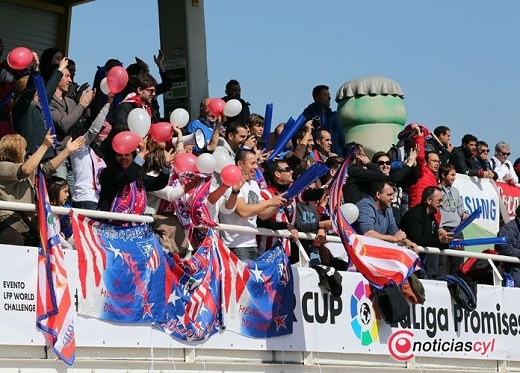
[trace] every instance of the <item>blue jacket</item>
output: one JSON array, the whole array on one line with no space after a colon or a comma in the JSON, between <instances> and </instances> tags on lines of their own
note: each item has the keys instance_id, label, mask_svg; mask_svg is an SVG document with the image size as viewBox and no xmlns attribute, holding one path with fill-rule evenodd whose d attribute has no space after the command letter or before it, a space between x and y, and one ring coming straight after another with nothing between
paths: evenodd
<instances>
[{"instance_id":1,"label":"blue jacket","mask_svg":"<svg viewBox=\"0 0 520 373\"><path fill-rule=\"evenodd\" d=\"M499 244L495 245L495 249L499 254L504 255L520 258L520 218L516 217L515 219L510 221L501 228L498 233L498 236L504 236L508 239L506 244ZM508 263L504 263L506 270L510 272L513 277L515 287L520 287L520 265L516 264Z\"/></svg>"}]
</instances>

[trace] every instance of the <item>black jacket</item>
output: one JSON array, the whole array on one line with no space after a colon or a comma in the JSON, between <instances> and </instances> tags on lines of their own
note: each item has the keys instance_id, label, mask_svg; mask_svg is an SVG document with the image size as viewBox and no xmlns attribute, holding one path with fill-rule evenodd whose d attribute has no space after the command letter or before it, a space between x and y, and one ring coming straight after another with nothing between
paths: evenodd
<instances>
[{"instance_id":1,"label":"black jacket","mask_svg":"<svg viewBox=\"0 0 520 373\"><path fill-rule=\"evenodd\" d=\"M472 154L468 152L461 146L453 149L450 159L450 163L456 168L456 172L470 176L482 177L483 170L479 170L479 168L475 161L475 159Z\"/></svg>"}]
</instances>

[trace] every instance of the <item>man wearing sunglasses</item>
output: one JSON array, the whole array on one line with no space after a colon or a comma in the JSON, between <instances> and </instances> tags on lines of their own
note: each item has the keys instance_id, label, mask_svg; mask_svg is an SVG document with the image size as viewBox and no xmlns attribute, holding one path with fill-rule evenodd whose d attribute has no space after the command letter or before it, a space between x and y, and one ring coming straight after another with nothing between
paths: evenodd
<instances>
[{"instance_id":1,"label":"man wearing sunglasses","mask_svg":"<svg viewBox=\"0 0 520 373\"><path fill-rule=\"evenodd\" d=\"M508 158L511 155L510 148L506 142L500 141L495 146L495 154L490 161L492 169L498 176L498 181L502 181L506 182L510 184L518 184L518 177L515 172L512 164Z\"/></svg>"}]
</instances>

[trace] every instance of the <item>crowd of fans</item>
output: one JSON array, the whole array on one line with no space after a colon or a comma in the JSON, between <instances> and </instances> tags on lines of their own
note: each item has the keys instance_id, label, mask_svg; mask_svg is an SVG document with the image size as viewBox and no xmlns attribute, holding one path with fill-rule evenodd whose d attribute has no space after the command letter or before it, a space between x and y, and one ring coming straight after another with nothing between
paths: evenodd
<instances>
[{"instance_id":1,"label":"crowd of fans","mask_svg":"<svg viewBox=\"0 0 520 373\"><path fill-rule=\"evenodd\" d=\"M281 241L293 264L299 260L297 240L299 232L317 233L315 241L302 241L303 248L316 261L331 265L335 261L325 242L326 234L334 234L327 206L330 182L347 155L351 157L348 180L343 187L343 203L356 203L359 209L359 217L354 226L358 233L391 242L413 250L419 245L445 248L455 238L451 231L468 216L458 191L453 185L457 173L518 184L519 162L511 163L509 146L503 142L496 143L494 156L490 157L488 144L469 134L464 136L459 147L452 146L449 127L439 126L432 132L418 124L410 124L399 134L397 146L376 152L370 160L360 143L346 143L336 112L331 109L329 88L322 84L312 90L313 102L303 110L306 122L272 161L268 161L270 145L280 137L286 123L280 123L273 131L269 145L264 139L264 117L249 111L249 103L242 98L239 81L230 80L225 87L224 101L239 100L243 110L232 119L212 114L209 97L201 101L199 117L181 129L173 123L175 142L162 143L145 136L135 151L125 154L116 153L112 145L115 135L129 129L127 117L134 108L144 108L154 123L161 120L156 96L169 90L172 82L163 66L163 55L153 56L163 81L159 82L149 73L149 67L141 58L127 67L129 83L122 93L104 95L100 89L100 82L112 67L123 65L117 60L110 60L96 72L92 91L87 84L78 85L74 80L76 64L56 49L48 49L40 57L34 52L33 63L27 71L15 71L3 61L0 72L0 122L0 201L34 202L34 174L40 164L45 175L52 204L87 209L137 214L153 214L156 219L155 229L165 248L183 257L200 242L200 232L185 234L194 218L190 211L196 210L206 223L213 221L237 226L288 230L292 234ZM177 156L185 152L200 154L223 153L233 158L243 177L235 185L225 185L218 172L207 176L200 174L179 175L172 166ZM34 216L24 212L1 210L0 215L0 244L25 245L34 234ZM274 244L273 237L222 231L221 235L225 244L243 260L257 258ZM315 163L325 164L330 170L295 198L288 200L283 196L293 181ZM425 278L435 279L446 273L456 271L461 261L431 254L422 254ZM50 135L44 120L41 101L35 89L34 76L42 75L56 135ZM201 129L205 135L204 147L183 143L182 136L194 133ZM72 248L70 224L65 217L60 220L64 247ZM209 180L211 187L200 203L200 191Z\"/></svg>"}]
</instances>

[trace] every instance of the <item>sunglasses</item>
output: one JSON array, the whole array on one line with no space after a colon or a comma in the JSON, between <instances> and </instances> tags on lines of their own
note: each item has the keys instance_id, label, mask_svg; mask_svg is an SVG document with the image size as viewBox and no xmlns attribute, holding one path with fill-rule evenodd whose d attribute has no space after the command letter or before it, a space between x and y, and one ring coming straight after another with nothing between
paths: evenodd
<instances>
[{"instance_id":1,"label":"sunglasses","mask_svg":"<svg viewBox=\"0 0 520 373\"><path fill-rule=\"evenodd\" d=\"M292 172L292 169L288 166L289 167L282 168L278 168L277 171L280 172Z\"/></svg>"},{"instance_id":2,"label":"sunglasses","mask_svg":"<svg viewBox=\"0 0 520 373\"><path fill-rule=\"evenodd\" d=\"M512 153L508 152L498 151L505 156L510 156L511 154Z\"/></svg>"},{"instance_id":3,"label":"sunglasses","mask_svg":"<svg viewBox=\"0 0 520 373\"><path fill-rule=\"evenodd\" d=\"M489 153L489 149L482 149L481 148L480 153Z\"/></svg>"},{"instance_id":4,"label":"sunglasses","mask_svg":"<svg viewBox=\"0 0 520 373\"><path fill-rule=\"evenodd\" d=\"M386 165L390 166L391 165L391 161L377 161L377 164L380 166Z\"/></svg>"}]
</instances>

